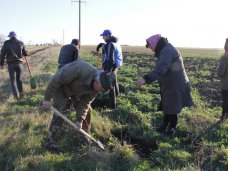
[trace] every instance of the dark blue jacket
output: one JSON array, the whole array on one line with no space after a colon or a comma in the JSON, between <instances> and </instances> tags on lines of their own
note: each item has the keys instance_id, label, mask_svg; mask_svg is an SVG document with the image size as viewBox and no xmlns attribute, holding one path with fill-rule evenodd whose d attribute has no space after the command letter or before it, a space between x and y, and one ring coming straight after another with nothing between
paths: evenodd
<instances>
[{"instance_id":1,"label":"dark blue jacket","mask_svg":"<svg viewBox=\"0 0 228 171\"><path fill-rule=\"evenodd\" d=\"M107 43L104 47L104 57L102 62L104 67L104 70L107 71L115 71L115 69L121 66L122 66L122 62L123 58L122 55L122 51L121 46L116 42L118 41L116 37L112 37Z\"/></svg>"},{"instance_id":2,"label":"dark blue jacket","mask_svg":"<svg viewBox=\"0 0 228 171\"><path fill-rule=\"evenodd\" d=\"M60 68L67 64L76 60L78 60L79 56L79 52L78 48L75 45L71 44L67 44L69 45L64 45L61 49L59 56L58 62L59 64L59 68Z\"/></svg>"}]
</instances>

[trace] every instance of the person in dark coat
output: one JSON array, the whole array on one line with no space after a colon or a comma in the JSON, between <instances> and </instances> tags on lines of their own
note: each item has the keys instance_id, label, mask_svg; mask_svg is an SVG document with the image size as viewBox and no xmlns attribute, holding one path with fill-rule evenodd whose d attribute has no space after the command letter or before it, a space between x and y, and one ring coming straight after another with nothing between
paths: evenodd
<instances>
[{"instance_id":1,"label":"person in dark coat","mask_svg":"<svg viewBox=\"0 0 228 171\"><path fill-rule=\"evenodd\" d=\"M79 59L79 40L77 39L72 39L72 40L71 44L64 45L61 49L60 52L58 61L59 67L60 68L69 63Z\"/></svg>"},{"instance_id":2,"label":"person in dark coat","mask_svg":"<svg viewBox=\"0 0 228 171\"><path fill-rule=\"evenodd\" d=\"M184 107L188 107L195 106L191 96L190 91L190 87L189 80L186 74L185 69L182 58L180 53L173 45L169 43L167 39L163 37L162 38L160 34L156 34L146 39L146 47L151 49L154 52L157 59L155 66L153 70L136 81L135 83L138 88L144 84L148 84L153 82L157 79L160 86L161 98L161 108L164 114L163 121L162 125L155 130L162 132L166 132L169 136L173 136L175 131L178 120L178 115Z\"/></svg>"},{"instance_id":3,"label":"person in dark coat","mask_svg":"<svg viewBox=\"0 0 228 171\"><path fill-rule=\"evenodd\" d=\"M118 43L118 38L113 36L111 30L104 30L102 34L99 35L103 37L103 38L106 43L107 44L101 44L97 46L97 52L101 46L103 49L102 65L105 72L111 72L115 74L117 79L117 75L118 67L119 69L122 65L123 59L122 55L122 51L121 47ZM113 109L116 108L116 97L118 96L119 92L119 87L116 79L116 83L113 89L110 90L109 95L109 107Z\"/></svg>"},{"instance_id":4,"label":"person in dark coat","mask_svg":"<svg viewBox=\"0 0 228 171\"><path fill-rule=\"evenodd\" d=\"M223 56L220 59L219 64L217 70L217 75L220 80L220 85L222 100L222 114L220 120L222 122L223 122L227 119L228 115L228 40L227 38L224 47L225 52Z\"/></svg>"},{"instance_id":5,"label":"person in dark coat","mask_svg":"<svg viewBox=\"0 0 228 171\"><path fill-rule=\"evenodd\" d=\"M28 56L28 52L26 50L23 42L17 39L17 37L16 32L12 31L11 31L8 36L10 39L4 42L3 46L1 50L0 63L0 68L3 69L5 59L6 57L6 62L7 60L9 74L11 85L12 90L14 98L19 99L23 97L23 88L22 81L24 68L23 64L23 60L22 57L24 56Z\"/></svg>"}]
</instances>

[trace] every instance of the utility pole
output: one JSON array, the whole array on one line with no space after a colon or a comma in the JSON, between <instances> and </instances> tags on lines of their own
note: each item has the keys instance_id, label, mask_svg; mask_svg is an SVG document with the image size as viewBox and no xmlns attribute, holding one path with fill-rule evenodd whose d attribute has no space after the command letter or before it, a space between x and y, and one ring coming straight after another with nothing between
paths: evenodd
<instances>
[{"instance_id":1,"label":"utility pole","mask_svg":"<svg viewBox=\"0 0 228 171\"><path fill-rule=\"evenodd\" d=\"M80 49L81 39L81 3L86 3L86 1L77 0L79 1L77 1L71 0L71 3L76 2L80 3L79 4L79 43L80 41L79 45L79 49Z\"/></svg>"}]
</instances>

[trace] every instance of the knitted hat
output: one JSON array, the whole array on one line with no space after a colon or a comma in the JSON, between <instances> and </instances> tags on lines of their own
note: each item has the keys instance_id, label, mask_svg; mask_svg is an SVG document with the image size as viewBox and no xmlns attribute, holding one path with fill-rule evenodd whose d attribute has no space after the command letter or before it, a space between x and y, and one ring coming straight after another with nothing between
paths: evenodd
<instances>
[{"instance_id":1,"label":"knitted hat","mask_svg":"<svg viewBox=\"0 0 228 171\"><path fill-rule=\"evenodd\" d=\"M106 72L102 72L100 75L100 82L102 87L106 90L112 89L114 86L116 82L116 76L112 73Z\"/></svg>"}]
</instances>

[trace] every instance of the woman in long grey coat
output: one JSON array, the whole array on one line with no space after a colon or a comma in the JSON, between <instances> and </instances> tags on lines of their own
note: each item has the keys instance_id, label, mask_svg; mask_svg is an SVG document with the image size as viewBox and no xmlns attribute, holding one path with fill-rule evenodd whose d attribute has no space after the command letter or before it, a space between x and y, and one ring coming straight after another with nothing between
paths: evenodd
<instances>
[{"instance_id":1,"label":"woman in long grey coat","mask_svg":"<svg viewBox=\"0 0 228 171\"><path fill-rule=\"evenodd\" d=\"M164 115L163 120L163 124L155 130L162 132L166 132L170 137L174 134L178 120L178 115L184 107L189 107L194 106L194 104L190 93L190 89L189 80L186 74L182 58L180 53L173 45L169 43L167 39L163 37L162 38L160 34L156 34L148 38L146 41L147 42L146 47L151 49L154 52L157 59L154 69L144 76L136 81L135 83L138 88L144 84L148 84L154 82L152 81L158 80L160 86L161 98L161 109Z\"/></svg>"}]
</instances>

